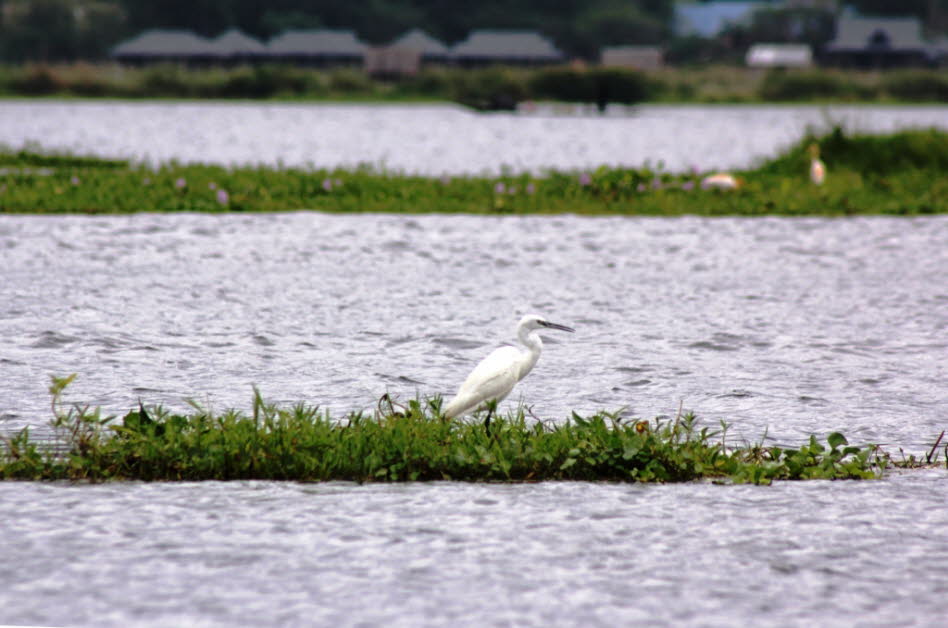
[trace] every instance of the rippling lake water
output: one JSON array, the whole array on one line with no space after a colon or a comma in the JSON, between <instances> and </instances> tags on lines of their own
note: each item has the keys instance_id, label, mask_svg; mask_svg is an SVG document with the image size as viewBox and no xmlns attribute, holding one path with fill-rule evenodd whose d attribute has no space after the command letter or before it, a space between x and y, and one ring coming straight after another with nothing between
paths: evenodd
<instances>
[{"instance_id":1,"label":"rippling lake water","mask_svg":"<svg viewBox=\"0 0 948 628\"><path fill-rule=\"evenodd\" d=\"M371 408L384 391L401 397L452 393L476 360L512 335L518 315L532 309L577 329L575 334L550 335L538 366L512 395L545 419L606 409L644 417L675 413L680 403L708 424L730 421L732 438L795 445L812 433L845 432L852 441L923 454L943 428L948 404L948 218L681 218L332 215L299 212L262 215L0 216L0 433L31 426L41 434L49 416L48 377L79 373L65 399L122 414L142 401L185 410L188 397L215 409L249 408L253 385L271 402L321 404L336 413ZM534 485L225 483L72 485L64 483L0 483L0 623L47 625L540 625L941 625L948 612L948 478L942 469L891 475L881 481L782 483L771 487L552 483ZM200 105L122 104L121 108L154 107L172 130L156 131L152 117L123 127L138 141L65 116L59 139L70 150L162 159L200 150L172 140L190 114L211 121ZM227 115L317 120L304 105L208 106ZM230 130L236 161L282 154L264 141L248 150L238 124ZM485 129L510 120L558 129L560 117L483 116ZM115 104L46 104L105 119ZM0 142L12 143L8 113L21 103L0 103ZM227 141L212 134L203 148L216 160ZM293 162L305 143L292 138L283 146ZM470 159L467 172L497 167L496 161ZM442 154L446 171L464 161L454 152ZM457 123L474 114L438 107ZM563 138L533 150L565 151ZM388 164L409 170L424 170L399 157ZM21 115L26 130L45 128ZM633 124L621 111L608 119Z\"/></svg>"},{"instance_id":2,"label":"rippling lake water","mask_svg":"<svg viewBox=\"0 0 948 628\"><path fill-rule=\"evenodd\" d=\"M857 439L920 449L944 423L948 345L948 220L944 218L736 218L518 217L339 215L299 212L251 215L5 216L0 223L0 243L6 276L0 291L0 322L5 340L0 387L2 421L9 426L44 423L48 418L48 376L80 373L67 398L123 413L142 400L182 409L188 397L217 409L248 406L254 384L268 400L288 404L305 399L340 412L371 407L384 391L400 396L451 394L472 365L497 344L511 340L518 316L534 310L577 328L576 335L551 335L536 371L512 394L511 405L521 398L545 419L605 409L648 417L675 412L679 403L714 422L729 420L743 437L796 441L812 433L840 430Z\"/></svg>"},{"instance_id":3,"label":"rippling lake water","mask_svg":"<svg viewBox=\"0 0 948 628\"><path fill-rule=\"evenodd\" d=\"M31 141L48 148L159 163L171 160L237 164L257 164L352 168L362 163L388 170L434 175L487 173L593 168L604 164L639 167L648 162L675 171L748 167L775 154L801 138L808 128L823 132L838 124L851 131L886 132L908 127L948 127L948 106L789 106L783 105L614 107L604 116L561 108L543 108L531 114L502 113L481 114L453 105L333 105L270 103L78 101L14 101L0 102L0 143L18 147Z\"/></svg>"},{"instance_id":4,"label":"rippling lake water","mask_svg":"<svg viewBox=\"0 0 948 628\"><path fill-rule=\"evenodd\" d=\"M771 487L688 485L650 486L568 483L521 485L408 484L396 486L286 483L114 484L96 486L0 482L5 569L0 570L0 621L41 625L123 626L306 625L333 626L747 626L941 626L948 611L947 483L943 472L919 472L882 481L782 483Z\"/></svg>"}]
</instances>

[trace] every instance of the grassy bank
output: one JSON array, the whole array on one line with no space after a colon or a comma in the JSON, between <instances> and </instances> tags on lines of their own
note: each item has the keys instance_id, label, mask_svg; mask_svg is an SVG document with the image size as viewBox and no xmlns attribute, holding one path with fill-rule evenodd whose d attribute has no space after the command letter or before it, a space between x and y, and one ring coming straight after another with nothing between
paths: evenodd
<instances>
[{"instance_id":1,"label":"grassy bank","mask_svg":"<svg viewBox=\"0 0 948 628\"><path fill-rule=\"evenodd\" d=\"M652 169L601 168L584 172L553 172L543 176L459 177L436 178L387 174L368 168L335 171L169 164L153 169L118 160L47 154L37 150L0 150L0 213L122 213L148 211L279 211L309 209L334 212L472 213L479 214L530 213L557 213L651 215L765 215L927 214L948 212L948 133L936 130L907 131L885 136L848 135L838 130L825 136L806 138L784 154L753 169L738 173L745 185L736 191L703 191L699 184L705 173L672 174ZM809 183L807 146L817 143L829 170L825 185L818 186Z\"/></svg>"},{"instance_id":2,"label":"grassy bank","mask_svg":"<svg viewBox=\"0 0 948 628\"><path fill-rule=\"evenodd\" d=\"M396 81L373 79L358 68L314 69L277 65L195 69L176 65L159 65L137 68L114 65L51 65L0 66L0 96L69 96L87 98L212 98L401 101L408 100L447 100L478 107L532 100L594 102L604 89L613 103L656 102L733 103L762 102L948 102L948 76L937 70L896 70L872 72L820 68L770 71L733 66L668 67L648 72L623 69L593 67L584 69L564 66L541 68L493 67L478 69L435 67Z\"/></svg>"},{"instance_id":3,"label":"grassy bank","mask_svg":"<svg viewBox=\"0 0 948 628\"><path fill-rule=\"evenodd\" d=\"M102 417L97 411L76 407L62 411L58 399L71 378L54 379L52 388L55 429L65 447L53 451L32 440L26 430L0 444L0 478L40 480L222 480L255 479L309 481L531 481L558 480L664 482L709 480L762 484L778 480L878 478L888 461L875 446L851 447L841 433L830 433L823 442L813 437L796 449L727 442L726 426L709 430L689 414L669 421L625 421L607 412L584 418L576 414L556 425L526 420L522 412L494 419L489 433L479 420L461 421L444 420L440 414L440 400L412 401L404 407L383 397L375 414L353 413L336 421L319 408L302 404L282 409L266 403L256 394L249 414L231 410L217 415L196 407L191 415L172 414L156 407L133 410L119 420Z\"/></svg>"}]
</instances>

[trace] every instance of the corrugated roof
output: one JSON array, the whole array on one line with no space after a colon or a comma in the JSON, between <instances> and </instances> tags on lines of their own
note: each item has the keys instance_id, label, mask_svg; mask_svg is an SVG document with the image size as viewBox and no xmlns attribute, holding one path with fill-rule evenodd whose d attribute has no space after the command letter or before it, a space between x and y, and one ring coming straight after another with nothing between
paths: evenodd
<instances>
[{"instance_id":1,"label":"corrugated roof","mask_svg":"<svg viewBox=\"0 0 948 628\"><path fill-rule=\"evenodd\" d=\"M284 32L271 40L266 48L271 54L286 55L316 56L325 55L352 56L362 56L367 46L357 39L353 31L347 30L338 30L318 29L316 30L292 30Z\"/></svg>"},{"instance_id":2,"label":"corrugated roof","mask_svg":"<svg viewBox=\"0 0 948 628\"><path fill-rule=\"evenodd\" d=\"M472 58L494 58L544 60L558 60L563 57L562 53L556 49L550 40L533 31L508 31L480 30L471 32L467 39L454 46L452 53L457 59Z\"/></svg>"},{"instance_id":3,"label":"corrugated roof","mask_svg":"<svg viewBox=\"0 0 948 628\"><path fill-rule=\"evenodd\" d=\"M189 31L178 30L153 29L144 32L133 38L117 44L112 50L112 56L172 56L177 57L207 55L215 54L211 40L199 36Z\"/></svg>"},{"instance_id":4,"label":"corrugated roof","mask_svg":"<svg viewBox=\"0 0 948 628\"><path fill-rule=\"evenodd\" d=\"M725 1L716 1L705 3L679 3L675 5L674 26L676 35L682 36L691 35L698 35L704 37L712 37L718 34L729 24L736 24L749 20L754 11L767 8L773 3L767 2L739 1L735 2Z\"/></svg>"},{"instance_id":5,"label":"corrugated roof","mask_svg":"<svg viewBox=\"0 0 948 628\"><path fill-rule=\"evenodd\" d=\"M416 28L406 33L392 42L390 47L407 48L420 51L422 55L433 56L446 56L450 53L448 47L444 44L421 30Z\"/></svg>"},{"instance_id":6,"label":"corrugated roof","mask_svg":"<svg viewBox=\"0 0 948 628\"><path fill-rule=\"evenodd\" d=\"M863 49L872 45L882 33L887 40L889 49L924 49L930 46L922 37L922 28L921 21L914 17L894 18L881 18L846 16L841 16L837 22L837 33L835 39L828 44L828 50Z\"/></svg>"},{"instance_id":7,"label":"corrugated roof","mask_svg":"<svg viewBox=\"0 0 948 628\"><path fill-rule=\"evenodd\" d=\"M230 29L211 41L211 44L215 53L221 56L250 55L259 55L266 54L267 50L266 45L237 29Z\"/></svg>"}]
</instances>

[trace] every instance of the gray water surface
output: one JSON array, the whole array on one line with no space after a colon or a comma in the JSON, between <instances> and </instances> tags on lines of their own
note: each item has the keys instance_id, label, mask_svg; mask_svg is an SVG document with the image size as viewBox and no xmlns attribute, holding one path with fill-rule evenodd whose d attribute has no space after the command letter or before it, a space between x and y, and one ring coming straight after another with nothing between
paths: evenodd
<instances>
[{"instance_id":1,"label":"gray water surface","mask_svg":"<svg viewBox=\"0 0 948 628\"><path fill-rule=\"evenodd\" d=\"M889 444L920 452L943 429L948 401L948 222L947 218L752 219L334 215L300 212L262 215L139 215L104 217L4 216L0 222L0 334L0 429L45 425L49 418L48 376L79 373L65 399L122 414L143 401L186 411L189 398L215 409L248 408L254 384L269 401L289 405L303 400L341 413L371 408L385 391L400 398L452 394L471 367L495 346L513 339L518 316L532 310L576 328L576 334L549 333L541 362L507 401L508 408L523 399L543 419L563 419L572 411L620 410L639 417L674 414L680 404L711 422L731 421L737 436L786 443L839 429L856 441Z\"/></svg>"},{"instance_id":2,"label":"gray water surface","mask_svg":"<svg viewBox=\"0 0 948 628\"><path fill-rule=\"evenodd\" d=\"M680 402L713 427L720 418L731 422L731 438L797 444L811 433L845 432L854 443L876 442L921 455L945 426L948 307L948 218L636 218L331 215L299 212L259 215L1 216L0 227L0 433L31 425L40 433L49 416L48 376L79 373L65 399L122 414L143 401L186 411L189 397L216 409L249 407L253 384L277 404L305 401L342 412L374 406L377 397L451 394L478 358L512 336L518 315L532 309L576 328L576 334L549 334L543 356L505 406L524 400L541 418L561 420L571 413L623 408L628 415L674 414ZM782 483L771 487L552 483L534 485L217 483L72 485L64 483L0 483L0 624L123 626L325 625L330 626L614 626L618 625L773 626L942 626L948 605L948 474L941 469L889 475L883 481Z\"/></svg>"},{"instance_id":3,"label":"gray water surface","mask_svg":"<svg viewBox=\"0 0 948 628\"><path fill-rule=\"evenodd\" d=\"M798 105L649 105L611 108L604 117L580 108L542 107L535 113L480 114L454 105L377 105L225 102L167 102L14 100L0 102L0 144L18 147L32 142L46 149L124 158L155 164L171 161L230 164L257 164L349 169L364 163L388 171L443 175L586 169L603 165L637 167L648 164L674 171L744 168L773 157L811 131L823 133L838 125L851 132L884 133L911 127L948 128L948 106Z\"/></svg>"},{"instance_id":4,"label":"gray water surface","mask_svg":"<svg viewBox=\"0 0 948 628\"><path fill-rule=\"evenodd\" d=\"M942 626L948 611L948 486L944 472L927 471L878 481L781 483L771 487L695 485L652 486L569 483L522 485L407 484L398 486L237 482L233 483L80 485L0 482L4 569L0 570L0 622L84 626L303 626L615 626L619 625L680 626Z\"/></svg>"}]
</instances>

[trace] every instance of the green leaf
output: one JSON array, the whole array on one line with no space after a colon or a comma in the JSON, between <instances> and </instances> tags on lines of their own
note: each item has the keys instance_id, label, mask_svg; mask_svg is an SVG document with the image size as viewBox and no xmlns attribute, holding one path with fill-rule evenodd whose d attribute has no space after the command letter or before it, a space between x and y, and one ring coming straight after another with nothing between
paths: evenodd
<instances>
[{"instance_id":1,"label":"green leaf","mask_svg":"<svg viewBox=\"0 0 948 628\"><path fill-rule=\"evenodd\" d=\"M49 389L49 393L54 396L60 395L64 389L74 381L77 376L77 372L65 377L59 377L51 376L52 383Z\"/></svg>"},{"instance_id":2,"label":"green leaf","mask_svg":"<svg viewBox=\"0 0 948 628\"><path fill-rule=\"evenodd\" d=\"M827 442L833 450L842 445L847 445L848 442L844 435L839 432L833 432L827 436Z\"/></svg>"}]
</instances>

